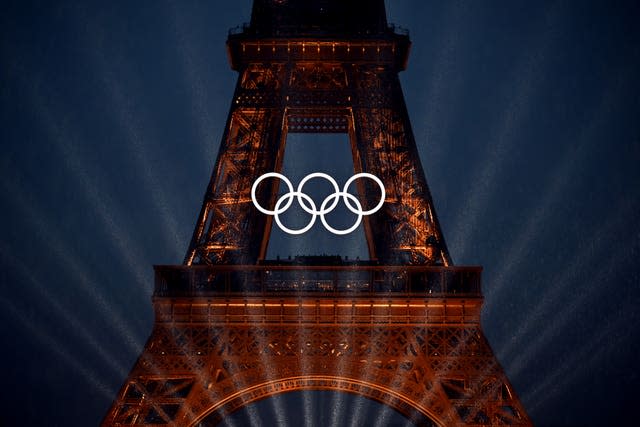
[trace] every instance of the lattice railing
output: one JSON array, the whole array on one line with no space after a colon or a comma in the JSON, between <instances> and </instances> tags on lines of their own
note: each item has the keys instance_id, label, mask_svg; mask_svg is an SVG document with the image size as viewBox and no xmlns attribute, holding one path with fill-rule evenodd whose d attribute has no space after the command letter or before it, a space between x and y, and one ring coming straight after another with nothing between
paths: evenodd
<instances>
[{"instance_id":1,"label":"lattice railing","mask_svg":"<svg viewBox=\"0 0 640 427\"><path fill-rule=\"evenodd\" d=\"M363 294L381 294L388 293L438 297L449 296L468 296L479 297L481 293L481 267L452 267L348 265L338 266L252 265L180 266L155 266L155 296L187 296L216 295L240 293L282 293Z\"/></svg>"}]
</instances>

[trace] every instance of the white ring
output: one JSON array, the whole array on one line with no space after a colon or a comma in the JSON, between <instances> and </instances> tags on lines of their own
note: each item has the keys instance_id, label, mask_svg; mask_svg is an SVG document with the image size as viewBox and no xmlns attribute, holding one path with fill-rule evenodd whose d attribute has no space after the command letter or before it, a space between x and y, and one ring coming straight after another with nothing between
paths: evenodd
<instances>
[{"instance_id":1,"label":"white ring","mask_svg":"<svg viewBox=\"0 0 640 427\"><path fill-rule=\"evenodd\" d=\"M381 208L385 201L386 195L385 188L382 182L379 178L372 174L368 173L358 173L350 178L345 184L342 191L344 193L350 194L348 192L348 188L352 182L359 178L364 177L369 178L373 180L377 183L380 188L381 192L381 197L379 203L373 208L367 211L362 211L361 207L356 212L351 205L345 197L344 200L346 205L350 211L356 214L362 213L364 215L370 215L376 212Z\"/></svg>"},{"instance_id":2,"label":"white ring","mask_svg":"<svg viewBox=\"0 0 640 427\"><path fill-rule=\"evenodd\" d=\"M359 207L361 211L355 212L358 217L354 225L347 229L343 230L339 230L332 227L328 224L326 220L324 215L321 215L320 218L325 228L332 233L338 235L345 235L350 233L354 231L360 224L362 220L363 215L362 211L362 207L358 199L353 195L349 193L338 192L326 197L321 206L321 212L329 199L334 198L337 200L342 196L344 201L348 198L352 198Z\"/></svg>"},{"instance_id":3,"label":"white ring","mask_svg":"<svg viewBox=\"0 0 640 427\"><path fill-rule=\"evenodd\" d=\"M291 184L290 180L283 175L275 172L270 172L264 174L257 179L252 186L251 192L251 196L254 206L261 212L268 215L274 215L282 213L290 207L293 202L293 198L291 198L289 202L281 211L275 210L269 210L264 208L257 202L255 194L257 187L263 180L267 178L274 177L278 178L284 181L287 186L289 191L288 195L294 192L292 182ZM278 205L276 202L276 206Z\"/></svg>"},{"instance_id":4,"label":"white ring","mask_svg":"<svg viewBox=\"0 0 640 427\"><path fill-rule=\"evenodd\" d=\"M316 172L308 175L302 179L298 185L297 189L297 193L302 194L302 190L305 183L310 180L314 178L323 178L330 182L333 185L335 193L339 193L340 189L337 183L330 175L320 172ZM335 203L325 211L321 206L321 212L317 212L318 214L323 215L332 211L337 205L340 199L336 198ZM308 210L298 195L298 201L302 207L307 213L312 214L315 212L315 207L313 211ZM324 206L324 203L321 205Z\"/></svg>"},{"instance_id":5,"label":"white ring","mask_svg":"<svg viewBox=\"0 0 640 427\"><path fill-rule=\"evenodd\" d=\"M287 227L283 225L280 219L279 213L281 213L284 211L279 211L278 207L284 199L290 198L292 202L294 197L303 198L307 199L313 207L313 211L316 212L316 206L312 198L305 193L290 192L279 198L275 206L275 212L274 216L277 223L281 230L288 234L295 235L302 234L309 230L314 224L316 220L318 213L312 213L311 221L304 227L300 229L295 230ZM303 204L300 205L304 208Z\"/></svg>"}]
</instances>

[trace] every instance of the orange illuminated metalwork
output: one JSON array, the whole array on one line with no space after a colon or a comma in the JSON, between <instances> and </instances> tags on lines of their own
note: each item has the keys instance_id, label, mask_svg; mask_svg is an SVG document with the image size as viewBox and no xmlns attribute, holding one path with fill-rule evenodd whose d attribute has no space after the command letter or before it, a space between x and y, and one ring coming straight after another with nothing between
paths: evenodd
<instances>
[{"instance_id":1,"label":"orange illuminated metalwork","mask_svg":"<svg viewBox=\"0 0 640 427\"><path fill-rule=\"evenodd\" d=\"M416 147L398 77L407 64L410 41L407 33L387 24L383 0L254 0L251 23L230 32L227 44L232 68L240 73L216 164L185 260L182 266L155 266L155 327L140 357L105 418L103 426L154 425L213 426L226 415L254 401L289 391L310 389L352 392L391 406L419 426L528 426L532 425L481 331L480 320L482 301L479 267L454 267L441 232ZM281 170L287 132L346 133L350 138L355 171L372 173L381 179L387 192L384 208L363 220L370 258L367 262L344 261L338 257L297 257L289 261L265 260L272 218L254 209L250 193L253 181L264 173ZM278 187L261 185L257 194L262 206L274 206ZM379 195L374 186L358 187L361 204L368 207Z\"/></svg>"}]
</instances>

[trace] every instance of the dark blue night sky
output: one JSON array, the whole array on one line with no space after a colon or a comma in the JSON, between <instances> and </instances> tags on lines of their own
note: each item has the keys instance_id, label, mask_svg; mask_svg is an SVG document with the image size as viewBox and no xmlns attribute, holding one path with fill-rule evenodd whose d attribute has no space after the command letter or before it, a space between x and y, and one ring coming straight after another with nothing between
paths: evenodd
<instances>
[{"instance_id":1,"label":"dark blue night sky","mask_svg":"<svg viewBox=\"0 0 640 427\"><path fill-rule=\"evenodd\" d=\"M408 69L401 77L415 136L449 249L457 265L484 265L484 331L534 422L540 427L627 426L636 417L640 358L640 67L640 3L633 1L449 1L387 0L388 20L409 29L413 43ZM158 1L132 2L4 1L0 13L0 331L3 363L0 426L87 426L99 424L152 329L152 264L181 264L214 162L237 76L227 63L224 43L228 29L249 20L252 1ZM313 155L297 140L290 140L284 163L301 168L312 159L337 174L351 160L330 143L313 143ZM270 254L317 250L355 256L361 254L362 240L359 236L316 249L274 236ZM378 415L374 406L355 406L343 416L350 417L360 408L364 426ZM299 407L288 420L299 425Z\"/></svg>"}]
</instances>

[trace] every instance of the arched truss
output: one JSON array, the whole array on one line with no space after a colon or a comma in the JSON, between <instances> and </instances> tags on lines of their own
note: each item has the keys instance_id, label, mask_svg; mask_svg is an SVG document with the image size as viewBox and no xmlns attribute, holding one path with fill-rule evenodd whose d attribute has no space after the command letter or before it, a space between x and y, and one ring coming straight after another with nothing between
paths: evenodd
<instances>
[{"instance_id":1,"label":"arched truss","mask_svg":"<svg viewBox=\"0 0 640 427\"><path fill-rule=\"evenodd\" d=\"M310 375L284 378L265 382L237 392L220 401L213 404L199 417L190 425L194 427L207 427L216 425L232 413L252 403L281 394L298 391L313 390L325 390L349 393L367 398L385 405L395 410L420 427L445 427L444 423L434 421L435 417L428 408L422 407L420 402L412 401L405 396L386 387L364 381L355 380L348 378L334 376Z\"/></svg>"}]
</instances>

